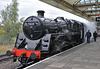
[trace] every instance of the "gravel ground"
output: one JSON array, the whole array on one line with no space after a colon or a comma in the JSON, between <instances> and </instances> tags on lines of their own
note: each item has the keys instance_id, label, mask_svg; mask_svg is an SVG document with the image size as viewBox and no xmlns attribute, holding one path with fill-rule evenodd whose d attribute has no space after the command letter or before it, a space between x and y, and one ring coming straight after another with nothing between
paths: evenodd
<instances>
[{"instance_id":1,"label":"gravel ground","mask_svg":"<svg viewBox=\"0 0 100 69\"><path fill-rule=\"evenodd\" d=\"M17 67L21 65L20 62L16 61L18 62L14 62L10 61L8 62L7 62L0 64L0 69L15 69Z\"/></svg>"}]
</instances>

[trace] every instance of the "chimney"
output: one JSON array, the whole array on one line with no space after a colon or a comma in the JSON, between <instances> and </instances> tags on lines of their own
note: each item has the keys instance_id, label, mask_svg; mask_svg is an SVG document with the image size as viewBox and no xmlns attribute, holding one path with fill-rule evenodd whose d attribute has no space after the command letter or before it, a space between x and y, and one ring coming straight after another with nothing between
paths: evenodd
<instances>
[{"instance_id":1,"label":"chimney","mask_svg":"<svg viewBox=\"0 0 100 69\"><path fill-rule=\"evenodd\" d=\"M44 13L46 12L42 10L38 10L37 13L38 13L38 17L43 18L44 18Z\"/></svg>"}]
</instances>

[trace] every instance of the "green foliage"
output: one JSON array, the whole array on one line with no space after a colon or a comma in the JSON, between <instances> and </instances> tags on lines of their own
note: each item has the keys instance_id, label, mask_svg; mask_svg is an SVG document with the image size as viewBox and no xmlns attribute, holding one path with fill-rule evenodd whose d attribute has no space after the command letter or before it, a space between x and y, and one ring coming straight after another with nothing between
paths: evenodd
<instances>
[{"instance_id":1,"label":"green foliage","mask_svg":"<svg viewBox=\"0 0 100 69\"><path fill-rule=\"evenodd\" d=\"M3 26L0 25L0 36L3 36L5 32Z\"/></svg>"},{"instance_id":2,"label":"green foliage","mask_svg":"<svg viewBox=\"0 0 100 69\"><path fill-rule=\"evenodd\" d=\"M3 10L1 12L1 18L2 22L0 22L0 45L3 45L14 44L16 39L16 35L21 32L22 32L22 25L24 18L22 18L18 20L18 12L17 14L18 10L18 5L17 0L12 0L12 2L9 6L8 4L7 7ZM3 26L1 26L2 23Z\"/></svg>"},{"instance_id":3,"label":"green foliage","mask_svg":"<svg viewBox=\"0 0 100 69\"><path fill-rule=\"evenodd\" d=\"M0 45L11 45L15 43L15 39L8 36L0 36Z\"/></svg>"},{"instance_id":4,"label":"green foliage","mask_svg":"<svg viewBox=\"0 0 100 69\"><path fill-rule=\"evenodd\" d=\"M17 14L18 10L18 5L17 0L12 0L12 3L9 5L7 5L6 9L1 11L2 23L4 26L5 35L9 36L10 37L15 37L21 30L21 26L23 22L23 18L20 19L20 21L18 21L18 12Z\"/></svg>"}]
</instances>

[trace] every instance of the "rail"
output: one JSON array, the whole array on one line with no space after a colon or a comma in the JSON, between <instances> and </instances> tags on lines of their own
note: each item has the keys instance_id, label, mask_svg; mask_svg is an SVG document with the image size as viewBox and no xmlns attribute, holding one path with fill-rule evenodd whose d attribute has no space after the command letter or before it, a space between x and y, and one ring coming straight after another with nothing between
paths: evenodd
<instances>
[{"instance_id":1,"label":"rail","mask_svg":"<svg viewBox=\"0 0 100 69\"><path fill-rule=\"evenodd\" d=\"M5 54L0 54L0 62L5 61L6 61L13 58L13 56L8 56Z\"/></svg>"}]
</instances>

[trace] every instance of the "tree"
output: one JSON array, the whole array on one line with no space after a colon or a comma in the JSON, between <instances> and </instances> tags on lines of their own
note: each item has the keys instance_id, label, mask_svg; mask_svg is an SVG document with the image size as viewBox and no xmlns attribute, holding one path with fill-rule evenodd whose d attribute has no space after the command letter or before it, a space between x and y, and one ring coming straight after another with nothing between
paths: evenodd
<instances>
[{"instance_id":1,"label":"tree","mask_svg":"<svg viewBox=\"0 0 100 69\"><path fill-rule=\"evenodd\" d=\"M9 5L7 5L6 9L2 10L1 13L2 23L4 26L5 34L10 37L15 37L17 34L18 33L20 32L21 24L23 22L23 18L20 19L20 21L18 21L18 12L17 14L18 10L18 5L17 0L12 0L12 3Z\"/></svg>"},{"instance_id":2,"label":"tree","mask_svg":"<svg viewBox=\"0 0 100 69\"><path fill-rule=\"evenodd\" d=\"M5 32L3 27L0 23L0 36L3 36Z\"/></svg>"}]
</instances>

